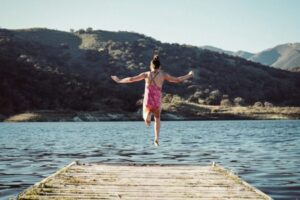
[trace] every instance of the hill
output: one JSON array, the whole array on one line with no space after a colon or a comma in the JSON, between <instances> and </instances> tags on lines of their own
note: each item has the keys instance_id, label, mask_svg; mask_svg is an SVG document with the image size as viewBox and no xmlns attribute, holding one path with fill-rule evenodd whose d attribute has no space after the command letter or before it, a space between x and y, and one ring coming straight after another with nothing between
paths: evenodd
<instances>
[{"instance_id":1,"label":"hill","mask_svg":"<svg viewBox=\"0 0 300 200\"><path fill-rule=\"evenodd\" d=\"M300 67L300 43L291 43L287 44L283 44L263 51L249 58L249 60L278 68L288 70L292 70Z\"/></svg>"},{"instance_id":2,"label":"hill","mask_svg":"<svg viewBox=\"0 0 300 200\"><path fill-rule=\"evenodd\" d=\"M126 112L136 112L140 107L140 102L143 92L143 82L126 85L117 85L110 79L110 75L114 74L122 77L134 75L149 69L149 62L154 52L160 54L163 69L176 76L186 73L190 70L194 70L195 76L192 81L187 81L180 85L166 84L164 88L164 102L169 103L169 110L179 102L189 102L201 105L252 105L258 101L266 105L291 106L300 106L300 74L272 68L237 57L218 53L193 46L163 43L145 35L128 32L113 32L98 30L79 30L75 32L67 32L39 28L35 29L15 30L0 29L0 114L9 115L30 110L67 110Z\"/></svg>"},{"instance_id":3,"label":"hill","mask_svg":"<svg viewBox=\"0 0 300 200\"><path fill-rule=\"evenodd\" d=\"M300 43L288 43L286 44L282 44L262 51L258 53L252 53L244 51L239 51L235 52L226 50L211 46L203 46L199 48L204 49L205 49L213 51L220 53L224 53L229 55L241 57L248 60L277 68L292 71L299 71L300 65Z\"/></svg>"},{"instance_id":4,"label":"hill","mask_svg":"<svg viewBox=\"0 0 300 200\"><path fill-rule=\"evenodd\" d=\"M229 54L227 55L242 57L240 58L248 59L253 56L255 55L255 54L245 51L235 51L237 52L226 50L212 46L206 45L205 46L201 46L200 49L204 49L220 53Z\"/></svg>"}]
</instances>

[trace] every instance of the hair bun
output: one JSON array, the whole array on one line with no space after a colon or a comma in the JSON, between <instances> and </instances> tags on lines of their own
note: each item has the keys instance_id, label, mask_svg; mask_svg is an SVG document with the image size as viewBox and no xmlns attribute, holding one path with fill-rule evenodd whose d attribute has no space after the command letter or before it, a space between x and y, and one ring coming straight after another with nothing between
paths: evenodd
<instances>
[{"instance_id":1,"label":"hair bun","mask_svg":"<svg viewBox=\"0 0 300 200\"><path fill-rule=\"evenodd\" d=\"M151 61L151 65L154 66L154 69L158 69L160 66L159 56L158 55L154 55L152 60Z\"/></svg>"}]
</instances>

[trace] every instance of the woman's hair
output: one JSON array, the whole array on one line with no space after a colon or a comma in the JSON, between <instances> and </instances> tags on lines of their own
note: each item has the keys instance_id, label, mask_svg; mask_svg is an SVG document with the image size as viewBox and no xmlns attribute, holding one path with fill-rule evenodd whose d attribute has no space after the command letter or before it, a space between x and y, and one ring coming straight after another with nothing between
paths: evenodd
<instances>
[{"instance_id":1,"label":"woman's hair","mask_svg":"<svg viewBox=\"0 0 300 200\"><path fill-rule=\"evenodd\" d=\"M154 68L152 69L159 69L160 68L160 64L159 57L158 55L154 55L152 60L151 61L150 66Z\"/></svg>"}]
</instances>

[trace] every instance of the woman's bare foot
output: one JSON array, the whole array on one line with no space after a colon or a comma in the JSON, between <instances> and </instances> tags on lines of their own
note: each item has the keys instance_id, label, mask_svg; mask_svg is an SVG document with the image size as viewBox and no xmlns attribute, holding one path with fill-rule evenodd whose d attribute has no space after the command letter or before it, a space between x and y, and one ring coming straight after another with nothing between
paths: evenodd
<instances>
[{"instance_id":1,"label":"woman's bare foot","mask_svg":"<svg viewBox=\"0 0 300 200\"><path fill-rule=\"evenodd\" d=\"M150 126L151 122L152 121L148 120L150 121L146 120L145 123L148 128Z\"/></svg>"},{"instance_id":2,"label":"woman's bare foot","mask_svg":"<svg viewBox=\"0 0 300 200\"><path fill-rule=\"evenodd\" d=\"M154 144L155 146L159 146L158 140L154 140Z\"/></svg>"}]
</instances>

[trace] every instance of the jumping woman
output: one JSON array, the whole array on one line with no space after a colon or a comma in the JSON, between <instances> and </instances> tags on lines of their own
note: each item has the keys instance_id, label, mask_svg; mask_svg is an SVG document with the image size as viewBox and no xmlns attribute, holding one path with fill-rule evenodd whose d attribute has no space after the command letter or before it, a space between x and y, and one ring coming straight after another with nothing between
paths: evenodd
<instances>
[{"instance_id":1,"label":"jumping woman","mask_svg":"<svg viewBox=\"0 0 300 200\"><path fill-rule=\"evenodd\" d=\"M162 87L165 80L174 83L179 83L183 81L193 77L193 72L191 71L187 74L183 76L178 77L174 77L163 71L161 69L160 63L158 55L154 55L154 56L150 63L150 71L144 72L136 76L132 77L128 77L120 79L116 76L110 76L114 81L118 83L130 83L145 80L145 88L143 104L143 118L147 126L150 126L152 113L154 114L154 118L155 122L154 129L155 136L154 141L154 145L159 146L159 141L158 143L160 128L160 115L162 106L161 105L162 91Z\"/></svg>"}]
</instances>

